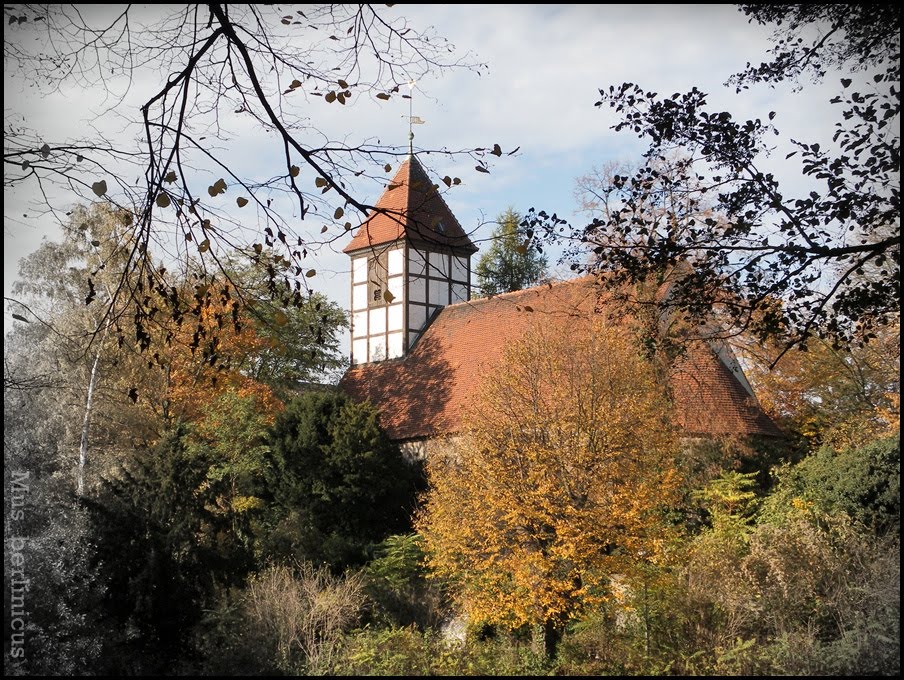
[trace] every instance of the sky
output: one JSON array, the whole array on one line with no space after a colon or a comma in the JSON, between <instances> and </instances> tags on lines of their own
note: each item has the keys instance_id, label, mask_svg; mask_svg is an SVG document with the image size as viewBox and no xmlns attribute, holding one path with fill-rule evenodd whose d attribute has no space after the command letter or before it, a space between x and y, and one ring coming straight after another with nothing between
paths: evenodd
<instances>
[{"instance_id":1,"label":"sky","mask_svg":"<svg viewBox=\"0 0 904 680\"><path fill-rule=\"evenodd\" d=\"M808 84L798 93L786 84L775 89L761 84L738 95L723 82L748 63L767 60L771 29L752 24L732 5L395 5L389 12L405 18L415 29L432 28L456 46L456 53L488 65L482 75L463 69L421 79L413 91L412 112L427 122L415 127L414 147L458 149L499 144L505 154L484 174L476 172L472 160L434 155L418 157L438 180L446 174L462 178L462 184L444 197L461 224L478 242L490 236L493 218L510 207L522 213L533 207L576 221L575 179L611 161L637 163L645 145L630 133L611 130L617 120L607 107L596 107L600 89L627 81L663 95L696 87L707 93L711 111L729 110L737 119L762 118L775 110L776 148L765 164L789 190L805 189L796 160L784 160L793 148L788 140L830 142L837 108L828 103L842 74L828 74L823 84ZM21 79L4 70L5 117L25 121L49 139L75 138L98 121L99 93L74 87L52 97L40 98ZM394 98L388 102L362 100L349 107L311 110L312 121L332 139L378 139L383 143L407 146L408 100ZM34 210L35 189L4 190L4 295L9 298L19 259L60 233L51 219ZM340 243L311 257L317 273L315 288L346 308L349 300L349 265ZM251 168L262 161L262 141L248 129L233 141L228 153ZM136 106L142 92L160 83L159 74L142 74L125 106ZM110 134L131 134L117 120L103 129ZM380 188L371 184L362 198L375 203ZM563 275L567 267L557 267L557 250L549 252L552 268ZM10 329L12 308L6 305L3 327ZM347 334L341 348L348 353Z\"/></svg>"}]
</instances>

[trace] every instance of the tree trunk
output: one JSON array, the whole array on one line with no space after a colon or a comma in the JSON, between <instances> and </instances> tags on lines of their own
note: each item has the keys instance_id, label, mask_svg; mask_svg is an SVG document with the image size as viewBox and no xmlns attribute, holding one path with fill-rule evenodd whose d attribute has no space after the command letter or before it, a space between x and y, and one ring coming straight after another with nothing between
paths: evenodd
<instances>
[{"instance_id":1,"label":"tree trunk","mask_svg":"<svg viewBox=\"0 0 904 680\"><path fill-rule=\"evenodd\" d=\"M79 458L79 462L77 474L77 495L82 497L84 488L84 472L87 458L89 425L94 391L97 378L97 370L100 357L100 350L96 354L92 367L89 379L86 403L81 436Z\"/></svg>"},{"instance_id":2,"label":"tree trunk","mask_svg":"<svg viewBox=\"0 0 904 680\"><path fill-rule=\"evenodd\" d=\"M544 650L547 659L551 661L555 658L557 651L558 644L561 639L562 631L553 620L547 620L544 625Z\"/></svg>"}]
</instances>

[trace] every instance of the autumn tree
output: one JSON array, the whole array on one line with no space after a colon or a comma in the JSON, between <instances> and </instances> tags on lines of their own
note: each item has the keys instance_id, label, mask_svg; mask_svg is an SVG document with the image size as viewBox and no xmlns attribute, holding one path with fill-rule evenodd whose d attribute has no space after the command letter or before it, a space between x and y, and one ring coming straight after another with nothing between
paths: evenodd
<instances>
[{"instance_id":1,"label":"autumn tree","mask_svg":"<svg viewBox=\"0 0 904 680\"><path fill-rule=\"evenodd\" d=\"M283 259L267 250L255 256L250 265L237 267L224 263L224 274L212 275L192 270L186 280L173 279L173 284L154 292L158 298L167 295L185 305L184 313L156 321L142 341L149 349L145 355L149 368L157 370L136 393L152 405L163 424L168 426L180 419L193 420L203 405L217 399L230 389L242 396L254 395L264 412L274 412L304 383L325 380L346 364L339 351L339 331L347 325L345 311L319 293L303 293L299 286L285 294L272 295L266 290L270 274L287 266Z\"/></svg>"},{"instance_id":2,"label":"autumn tree","mask_svg":"<svg viewBox=\"0 0 904 680\"><path fill-rule=\"evenodd\" d=\"M900 308L900 221L899 198L900 142L900 13L890 5L743 5L752 22L776 25L773 61L749 67L729 80L739 91L760 83L797 82L807 74L820 79L835 69L842 70L838 95L831 100L840 107L833 145L792 140L804 180L815 188L806 195L793 195L762 164L781 119L774 111L762 120L738 121L729 113L709 110L706 94L697 89L662 96L631 82L601 90L597 107L610 107L619 118L614 130L632 132L649 144L637 171L612 177L615 188L624 194L620 208L571 230L570 237L594 251L592 260L574 260L575 269L606 273L605 280L613 285L647 280L651 272L687 261L693 268L672 290L672 305L705 320L716 306L731 329L750 328L760 339L780 333L787 347L804 344L815 334L842 343L866 338L874 328L889 322ZM657 215L645 211L665 186L683 195L680 208ZM553 237L564 222L541 211L527 216L530 226ZM663 177L658 165L677 151L687 160ZM705 207L713 209L713 215L681 218ZM852 74L862 71L862 85L854 86ZM803 37L809 28L817 28L818 38Z\"/></svg>"},{"instance_id":3,"label":"autumn tree","mask_svg":"<svg viewBox=\"0 0 904 680\"><path fill-rule=\"evenodd\" d=\"M520 341L507 350L504 361L488 375L470 416L470 433L452 444L447 454L427 458L429 490L416 524L426 541L430 563L436 574L456 583L460 601L471 620L516 628L527 624L544 625L548 653L552 651L559 632L567 621L594 607L606 597L610 578L641 554L654 561L663 547L663 509L675 500L679 481L675 466L676 440L668 417L669 409L652 370L642 357L636 340L629 329L593 321L583 326L573 321L568 327L540 322Z\"/></svg>"},{"instance_id":4,"label":"autumn tree","mask_svg":"<svg viewBox=\"0 0 904 680\"><path fill-rule=\"evenodd\" d=\"M232 389L241 397L255 397L262 412L275 413L301 381L316 382L345 364L338 347L338 333L347 323L343 310L320 294L302 294L300 287L289 293L293 303L283 305L266 291L267 273L288 266L282 259L265 249L248 265L230 266L219 276L207 275L192 266L185 281L159 264L149 263L168 283L148 292L148 300L168 297L185 310L177 315L156 315L137 338L124 320L136 313L134 305L108 307L119 281L130 276L129 249L121 244L121 232L129 227L131 215L104 201L72 209L61 241L48 241L20 263L19 279L14 285L19 321L6 345L5 382L10 389L39 390L42 399L56 403L49 411L63 418L66 435L61 444L69 449L79 492L100 472L138 448L153 446L166 428L204 416L204 409Z\"/></svg>"},{"instance_id":5,"label":"autumn tree","mask_svg":"<svg viewBox=\"0 0 904 680\"><path fill-rule=\"evenodd\" d=\"M497 225L492 234L490 247L481 257L474 270L477 277L477 287L481 296L490 296L522 289L537 284L546 274L547 261L545 256L537 250L535 245L529 248L530 240L521 224L522 216L510 208L496 218Z\"/></svg>"},{"instance_id":6,"label":"autumn tree","mask_svg":"<svg viewBox=\"0 0 904 680\"><path fill-rule=\"evenodd\" d=\"M898 431L900 426L900 331L898 323L875 330L875 336L859 346L838 349L825 340L815 339L809 343L807 352L795 348L786 352L780 343L738 339L736 348L746 367L746 375L753 385L761 405L787 432L801 435L811 448L826 444L839 448L864 445Z\"/></svg>"},{"instance_id":7,"label":"autumn tree","mask_svg":"<svg viewBox=\"0 0 904 680\"><path fill-rule=\"evenodd\" d=\"M7 108L4 125L4 184L7 191L26 190L40 196L38 214L60 218L72 203L101 197L132 213L132 220L121 241L128 245L131 276L121 278L111 301L96 300L114 310L125 298L135 307L127 322L134 336L147 337L156 318L183 315L189 303L177 296L147 297L156 287L172 285L144 256L151 255L176 268L192 255L206 274L223 273L222 260L231 253L249 257L272 246L291 266L289 275L272 271L273 283L299 284L309 293L314 282L310 258L341 237L374 207L356 197L366 179L382 185L389 167L408 150L343 137L335 141L315 127L319 115L366 100L399 100L410 81L455 68L483 68L457 56L449 44L429 31L417 31L389 5L326 5L292 9L269 5L211 4L140 7L5 4L5 71L8 83L37 88L43 94L74 88L96 92L99 111L91 124L99 133L72 140L54 139L49 131L33 128L30 119ZM248 168L230 154L235 139L246 135L249 127L267 133L273 145L270 167ZM461 152L478 160L484 172L489 149L482 147Z\"/></svg>"},{"instance_id":8,"label":"autumn tree","mask_svg":"<svg viewBox=\"0 0 904 680\"><path fill-rule=\"evenodd\" d=\"M265 409L276 409L280 401L269 385L252 378L258 356L271 350L269 341L258 333L246 309L237 298L237 289L229 282L214 282L182 287L187 297L195 299L195 307L189 310L188 322L164 324L158 331L166 334L163 351L155 351L153 357L164 378L158 394L149 396L159 402L161 415L165 423L171 424L179 420L193 420L206 405L232 389L244 396L254 395Z\"/></svg>"}]
</instances>

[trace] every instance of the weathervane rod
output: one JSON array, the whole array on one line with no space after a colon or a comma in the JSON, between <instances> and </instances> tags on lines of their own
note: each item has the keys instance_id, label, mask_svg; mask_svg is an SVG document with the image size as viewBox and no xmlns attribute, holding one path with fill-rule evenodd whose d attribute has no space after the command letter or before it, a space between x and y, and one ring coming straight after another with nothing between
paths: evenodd
<instances>
[{"instance_id":1,"label":"weathervane rod","mask_svg":"<svg viewBox=\"0 0 904 680\"><path fill-rule=\"evenodd\" d=\"M414 136L413 129L413 125L418 124L424 124L425 122L422 118L413 115L413 91L417 82L413 79L408 82L410 93L408 96L409 100L409 155L413 157L413 142Z\"/></svg>"},{"instance_id":2,"label":"weathervane rod","mask_svg":"<svg viewBox=\"0 0 904 680\"><path fill-rule=\"evenodd\" d=\"M411 79L408 83L410 89L409 98L409 155L413 156L413 141L414 137L413 128L413 92L415 84L415 80Z\"/></svg>"}]
</instances>

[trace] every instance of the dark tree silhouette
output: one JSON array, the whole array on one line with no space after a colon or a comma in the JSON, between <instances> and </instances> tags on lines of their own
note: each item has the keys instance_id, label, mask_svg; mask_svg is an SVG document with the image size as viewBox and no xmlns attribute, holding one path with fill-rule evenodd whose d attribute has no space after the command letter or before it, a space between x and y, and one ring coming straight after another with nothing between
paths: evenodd
<instances>
[{"instance_id":1,"label":"dark tree silhouette","mask_svg":"<svg viewBox=\"0 0 904 680\"><path fill-rule=\"evenodd\" d=\"M752 21L776 24L774 59L736 74L728 81L740 91L756 83L797 82L806 73L819 80L833 67L867 72L869 87L852 88L853 78L841 78L839 94L830 101L840 106L832 148L795 141L802 174L822 187L804 196L787 195L772 174L762 171L760 159L769 152L767 135L780 134L771 124L776 112L768 112L768 120L736 121L730 113L707 110L707 95L698 89L663 97L631 82L601 90L597 107L609 106L622 118L613 129L633 132L650 145L638 170L610 178L619 203L587 224L563 232L581 246L571 268L602 273L610 285L662 282L677 265L682 273L672 287L667 303L698 321L710 317L716 308L730 333L748 328L761 338L779 335L788 347L805 344L813 334L832 338L837 344L869 339L872 329L895 319L900 309L900 12L888 5L744 5ZM526 224L541 233L556 237L565 222L542 211L529 213ZM816 23L820 37L809 44L800 34Z\"/></svg>"},{"instance_id":2,"label":"dark tree silhouette","mask_svg":"<svg viewBox=\"0 0 904 680\"><path fill-rule=\"evenodd\" d=\"M94 136L75 140L53 140L7 108L4 126L4 191L29 190L45 198L46 208L62 223L72 202L107 199L128 212L131 220L116 257L127 257L129 265L106 309L107 324L146 343L156 317L180 318L211 303L206 296L178 296L168 271L195 257L202 266L194 272L200 290L222 284L225 257L239 255L255 262L263 249L274 248L281 260L269 269L272 296L283 306L299 305L312 291L316 272L305 259L325 245L344 237L372 207L352 194L355 178L385 181L386 169L408 150L385 145L356 130L335 142L317 128L317 121L368 96L383 101L407 96L409 81L452 68L483 69L433 33L417 31L390 5L330 5L295 7L274 5L206 3L158 7L67 5L5 5L5 78L22 81L42 92L80 87L102 108L93 124ZM229 150L248 126L268 133L283 160L264 171L241 167ZM468 154L486 171L487 148L440 152ZM72 199L62 208L53 198L62 187ZM127 96L138 93L143 101L132 109ZM145 96L146 80L154 84Z\"/></svg>"}]
</instances>

